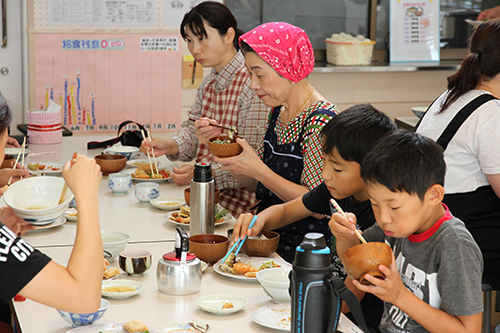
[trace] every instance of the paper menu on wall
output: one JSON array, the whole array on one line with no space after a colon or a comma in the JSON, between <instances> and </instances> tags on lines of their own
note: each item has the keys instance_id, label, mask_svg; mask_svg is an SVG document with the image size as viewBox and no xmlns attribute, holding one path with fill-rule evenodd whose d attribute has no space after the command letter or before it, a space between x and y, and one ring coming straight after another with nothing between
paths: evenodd
<instances>
[{"instance_id":1,"label":"paper menu on wall","mask_svg":"<svg viewBox=\"0 0 500 333\"><path fill-rule=\"evenodd\" d=\"M390 62L400 62L439 61L440 57L439 41L440 37L439 32L439 0L433 0L417 1L411 0L396 0L390 2Z\"/></svg>"},{"instance_id":2,"label":"paper menu on wall","mask_svg":"<svg viewBox=\"0 0 500 333\"><path fill-rule=\"evenodd\" d=\"M181 23L185 13L187 12L200 3L205 0L163 0L164 18L164 23L163 21L164 26L172 26L179 27ZM217 2L223 3L223 0L214 0Z\"/></svg>"},{"instance_id":3,"label":"paper menu on wall","mask_svg":"<svg viewBox=\"0 0 500 333\"><path fill-rule=\"evenodd\" d=\"M156 0L122 0L118 1L114 0L47 0L47 22L49 26L154 26L156 13Z\"/></svg>"}]
</instances>

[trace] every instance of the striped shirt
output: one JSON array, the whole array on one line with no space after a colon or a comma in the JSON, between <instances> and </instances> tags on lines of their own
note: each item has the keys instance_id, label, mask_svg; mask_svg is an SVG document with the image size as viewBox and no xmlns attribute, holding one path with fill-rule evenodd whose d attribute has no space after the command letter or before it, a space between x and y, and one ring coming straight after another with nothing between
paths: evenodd
<instances>
[{"instance_id":1,"label":"striped shirt","mask_svg":"<svg viewBox=\"0 0 500 333\"><path fill-rule=\"evenodd\" d=\"M219 74L213 68L210 74L206 76L197 91L195 102L188 111L188 118L197 119L201 117L206 117L216 120L218 124L228 127L233 126L238 129L238 135L245 139L254 150L258 147L265 132L266 117L269 110L250 88L250 79L244 64L244 55L239 51L234 57ZM214 162L210 153L209 147L199 142L195 134L196 129L193 122L187 120L181 124L181 128L171 136L178 144L179 154L175 156L167 155L170 160L190 161L194 159L198 162L211 162L216 187L221 190L219 203L236 217L247 212L256 205L257 201L253 192L246 189L227 171L223 171L220 165Z\"/></svg>"}]
</instances>

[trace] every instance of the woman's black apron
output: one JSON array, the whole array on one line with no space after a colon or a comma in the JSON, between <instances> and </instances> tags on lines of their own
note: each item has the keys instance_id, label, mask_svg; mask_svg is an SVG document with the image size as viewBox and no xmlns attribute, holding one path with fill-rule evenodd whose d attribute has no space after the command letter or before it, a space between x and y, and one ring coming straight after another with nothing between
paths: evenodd
<instances>
[{"instance_id":1,"label":"woman's black apron","mask_svg":"<svg viewBox=\"0 0 500 333\"><path fill-rule=\"evenodd\" d=\"M472 192L465 193L445 194L443 201L449 208L451 213L463 221L482 251L484 262L483 281L491 285L496 289L500 289L500 200L493 190L491 186L483 186ZM480 106L488 101L497 98L488 94L479 96L470 102L459 111L438 139L437 143L441 145L445 151L448 144L465 120Z\"/></svg>"},{"instance_id":2,"label":"woman's black apron","mask_svg":"<svg viewBox=\"0 0 500 333\"><path fill-rule=\"evenodd\" d=\"M291 143L279 145L277 136L275 132L275 128L280 112L280 107L274 107L267 131L264 138L264 145L263 162L278 175L299 185L303 169L303 160L301 144L305 130L304 126L300 131L298 141ZM288 262L293 262L296 248L302 241L304 235L309 232L318 232L324 234L329 247L330 243L331 234L329 230L327 218L319 220L311 217L296 221L296 222L276 230L280 235L280 241L277 253ZM257 186L256 193L257 199L261 200L258 205L258 213L271 206L283 203L283 201L259 182ZM309 123L310 118L318 114L325 114L334 117L335 113L327 109L318 109L310 114L304 123L305 124Z\"/></svg>"}]
</instances>

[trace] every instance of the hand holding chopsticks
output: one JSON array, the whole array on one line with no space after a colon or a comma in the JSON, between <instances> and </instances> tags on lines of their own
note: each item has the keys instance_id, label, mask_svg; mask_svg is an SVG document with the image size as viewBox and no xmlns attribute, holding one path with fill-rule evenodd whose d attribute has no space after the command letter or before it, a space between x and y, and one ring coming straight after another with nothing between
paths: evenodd
<instances>
[{"instance_id":1,"label":"hand holding chopsticks","mask_svg":"<svg viewBox=\"0 0 500 333\"><path fill-rule=\"evenodd\" d=\"M245 236L243 240L239 239L231 248L225 256L221 261L221 263L224 263L225 259L226 260L230 253L234 250L237 245L238 247L235 253L235 257L236 257L240 250L243 244L246 240L248 238L248 234L247 236ZM256 221L258 216L256 215L254 215L253 219L252 219L248 228L249 229L251 229L254 225Z\"/></svg>"},{"instance_id":2,"label":"hand holding chopsticks","mask_svg":"<svg viewBox=\"0 0 500 333\"><path fill-rule=\"evenodd\" d=\"M65 182L63 186L62 192L60 197L58 205L64 202L65 200L66 195L68 187L67 183ZM77 154L76 150L73 154L71 161L71 166L75 164L76 162Z\"/></svg>"},{"instance_id":3,"label":"hand holding chopsticks","mask_svg":"<svg viewBox=\"0 0 500 333\"><path fill-rule=\"evenodd\" d=\"M347 215L345 213L335 200L332 198L331 197L330 202L337 211L339 213L345 218L347 219ZM355 234L362 243L367 243L366 241L355 227L354 232Z\"/></svg>"},{"instance_id":4,"label":"hand holding chopsticks","mask_svg":"<svg viewBox=\"0 0 500 333\"><path fill-rule=\"evenodd\" d=\"M23 165L24 167L24 156L26 140L26 137L24 137L23 142L18 154L17 158L13 167L13 169L15 169L19 160L20 156L23 155L22 163L21 166L21 170ZM7 185L10 186L12 181L12 176L8 179ZM22 176L21 174L21 178L22 180Z\"/></svg>"},{"instance_id":5,"label":"hand holding chopsticks","mask_svg":"<svg viewBox=\"0 0 500 333\"><path fill-rule=\"evenodd\" d=\"M228 127L216 124L213 124L209 123L209 126L217 127L222 129L226 129L226 130L234 132L235 134L238 133L237 129L233 127ZM197 119L189 118L189 121L191 121L195 122L196 120Z\"/></svg>"},{"instance_id":6,"label":"hand holding chopsticks","mask_svg":"<svg viewBox=\"0 0 500 333\"><path fill-rule=\"evenodd\" d=\"M151 145L152 156L153 155L154 164L156 169L156 173L159 174L159 172L155 157L154 149ZM154 173L154 170L152 165L150 156L149 151L145 151L147 152L148 160L150 165L151 173L155 174ZM149 140L147 140L145 134L143 130L141 128L141 133L145 141L149 141L150 144L151 142L151 137L149 132L148 130L148 134Z\"/></svg>"}]
</instances>

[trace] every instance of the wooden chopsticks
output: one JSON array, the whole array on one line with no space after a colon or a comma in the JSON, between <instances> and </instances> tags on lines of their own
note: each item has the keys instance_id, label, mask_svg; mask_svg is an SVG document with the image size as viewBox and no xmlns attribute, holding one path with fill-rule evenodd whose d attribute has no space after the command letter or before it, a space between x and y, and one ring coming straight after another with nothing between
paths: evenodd
<instances>
[{"instance_id":1,"label":"wooden chopsticks","mask_svg":"<svg viewBox=\"0 0 500 333\"><path fill-rule=\"evenodd\" d=\"M154 151L154 149L151 145L152 156L153 154L153 159L156 171L156 174L159 174L159 170L157 164ZM152 165L150 155L148 150L147 153L147 154L151 170L152 173L154 173L154 170ZM141 133L143 137L144 140L147 140L145 134L143 130L141 128ZM146 133L148 133L149 143L151 143L151 136L149 131Z\"/></svg>"},{"instance_id":2,"label":"wooden chopsticks","mask_svg":"<svg viewBox=\"0 0 500 333\"><path fill-rule=\"evenodd\" d=\"M23 140L23 142L16 160L14 165L13 168L14 170L16 167L18 162L21 155L21 153L23 157L22 159L22 163L21 170L24 165L24 156L26 141L26 137L24 137ZM6 185L10 186L12 181L12 176L10 176L8 181ZM21 173L21 178L19 179L22 179L22 175Z\"/></svg>"},{"instance_id":3,"label":"wooden chopsticks","mask_svg":"<svg viewBox=\"0 0 500 333\"><path fill-rule=\"evenodd\" d=\"M236 128L226 127L221 125L213 124L209 124L209 126L217 127L223 129L225 129L229 131L233 131L235 134L239 132L237 130ZM189 121L194 121L192 122L196 121L196 119L190 118L189 117Z\"/></svg>"},{"instance_id":4,"label":"wooden chopsticks","mask_svg":"<svg viewBox=\"0 0 500 333\"><path fill-rule=\"evenodd\" d=\"M347 219L347 215L345 213L338 204L332 197L330 200L330 202L337 211L339 213L344 217ZM356 228L354 231L355 234L362 243L367 243L365 239L362 236Z\"/></svg>"}]
</instances>

